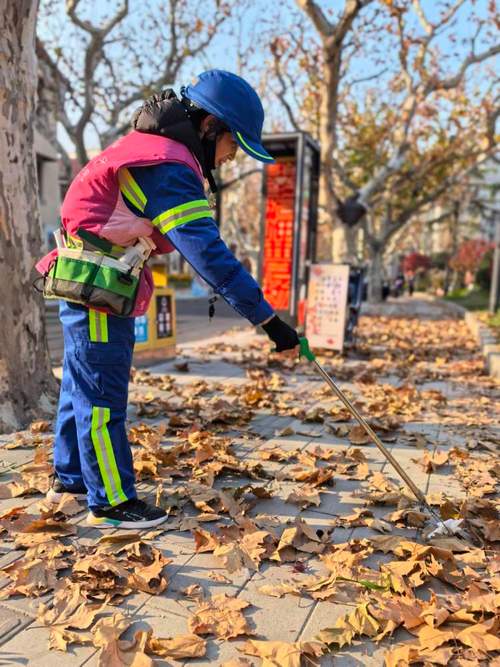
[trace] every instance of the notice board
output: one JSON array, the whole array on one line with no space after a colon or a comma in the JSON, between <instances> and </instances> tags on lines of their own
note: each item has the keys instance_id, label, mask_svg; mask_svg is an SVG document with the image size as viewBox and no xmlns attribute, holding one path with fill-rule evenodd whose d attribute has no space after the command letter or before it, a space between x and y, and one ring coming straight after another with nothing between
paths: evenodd
<instances>
[{"instance_id":1,"label":"notice board","mask_svg":"<svg viewBox=\"0 0 500 667\"><path fill-rule=\"evenodd\" d=\"M172 300L172 295L168 294L156 295L156 335L157 339L170 338L173 334L173 323Z\"/></svg>"},{"instance_id":2,"label":"notice board","mask_svg":"<svg viewBox=\"0 0 500 667\"><path fill-rule=\"evenodd\" d=\"M263 266L262 285L264 294L274 309L280 311L289 309L291 288L293 247L296 165L294 158L277 158L274 164L267 165L267 193L264 222Z\"/></svg>"},{"instance_id":3,"label":"notice board","mask_svg":"<svg viewBox=\"0 0 500 667\"><path fill-rule=\"evenodd\" d=\"M311 268L309 279L307 304L306 325L306 336L311 346L341 351L343 349L349 277L349 265L333 265L313 264Z\"/></svg>"}]
</instances>

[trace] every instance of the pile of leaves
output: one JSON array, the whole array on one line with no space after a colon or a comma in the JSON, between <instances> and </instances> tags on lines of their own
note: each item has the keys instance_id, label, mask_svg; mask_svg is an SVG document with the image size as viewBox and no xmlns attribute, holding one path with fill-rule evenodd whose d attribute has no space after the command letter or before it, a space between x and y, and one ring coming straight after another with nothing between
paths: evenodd
<instances>
[{"instance_id":1,"label":"pile of leaves","mask_svg":"<svg viewBox=\"0 0 500 667\"><path fill-rule=\"evenodd\" d=\"M360 642L393 640L385 658L387 667L416 664L469 666L494 664L500 650L500 559L494 547L500 541L498 508L494 501L499 479L496 388L480 371L481 361L462 322L451 320L422 321L372 317L361 320L359 348L344 359L328 354L320 358L334 375L351 383L347 392L388 447L395 443L412 448L411 465L426 474L442 475L461 487L462 495L447 494L447 484L427 498L444 519L460 520L466 538L439 535L425 542L427 516L390 470L372 467L370 439L324 385L317 382L308 366L270 356L257 339L244 348L226 343L199 350L197 363L217 357L245 368L247 378L237 383L190 377L190 361L179 361L177 370L181 377L133 371L132 400L134 410L129 432L137 480L154 486L156 502L168 511L168 521L149 535L114 533L89 542L77 521L85 507L66 495L58 505L11 505L0 517L0 531L5 551L22 550L22 556L1 568L5 582L0 599L24 596L38 601L38 623L47 627L49 648L64 652L81 643L97 650L99 666L153 665L155 658L178 660L208 657L209 641L236 641L242 655L224 667L249 667L257 657L265 666L294 667L319 664L321 657ZM156 538L173 531L189 535L194 554L212 554L220 569L207 574L207 579L229 584L244 572L261 577L260 594L296 601L301 598L328 605L348 605L349 611L308 641L271 641L257 633L252 621L253 607L243 594L207 594L202 580L180 591L171 586L172 562L157 545ZM52 471L50 422L36 422L28 432L13 435L3 447L33 452L32 460L11 472L1 491L1 498L26 498L47 492ZM160 638L144 622L138 629L124 606L138 594L172 597L189 605L184 634ZM321 511L339 484L348 486L346 511L317 527L314 512ZM438 441L425 430L411 430L414 421L445 424L446 436ZM252 420L270 414L274 419L264 438ZM283 516L269 512L268 500L283 503ZM445 381L457 390L450 393L426 382ZM354 531L349 541L338 540L339 531Z\"/></svg>"}]
</instances>

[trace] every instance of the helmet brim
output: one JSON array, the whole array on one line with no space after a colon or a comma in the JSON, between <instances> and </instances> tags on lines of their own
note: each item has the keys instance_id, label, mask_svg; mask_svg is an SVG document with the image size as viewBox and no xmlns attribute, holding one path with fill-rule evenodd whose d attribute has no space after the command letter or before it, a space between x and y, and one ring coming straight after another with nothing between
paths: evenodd
<instances>
[{"instance_id":1,"label":"helmet brim","mask_svg":"<svg viewBox=\"0 0 500 667\"><path fill-rule=\"evenodd\" d=\"M252 140L247 136L236 130L232 130L232 134L241 148L251 157L259 161L267 164L271 164L275 162L274 158L267 152L260 142L256 142Z\"/></svg>"}]
</instances>

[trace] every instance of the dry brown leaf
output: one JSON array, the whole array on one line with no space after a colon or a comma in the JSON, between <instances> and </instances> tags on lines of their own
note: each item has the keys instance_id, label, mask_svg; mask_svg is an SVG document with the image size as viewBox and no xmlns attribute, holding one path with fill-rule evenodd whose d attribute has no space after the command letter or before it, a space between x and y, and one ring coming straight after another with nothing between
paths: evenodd
<instances>
[{"instance_id":1,"label":"dry brown leaf","mask_svg":"<svg viewBox=\"0 0 500 667\"><path fill-rule=\"evenodd\" d=\"M51 430L51 426L50 422L43 420L38 420L40 421L35 421L31 423L29 427L30 431L34 434L45 433Z\"/></svg>"},{"instance_id":2,"label":"dry brown leaf","mask_svg":"<svg viewBox=\"0 0 500 667\"><path fill-rule=\"evenodd\" d=\"M496 651L500 651L500 636L499 632L500 626L500 620L498 616L496 618L492 618L487 621L467 627L455 635L457 640L463 644L470 647L479 654Z\"/></svg>"},{"instance_id":3,"label":"dry brown leaf","mask_svg":"<svg viewBox=\"0 0 500 667\"><path fill-rule=\"evenodd\" d=\"M199 602L199 601L204 599L205 593L203 587L199 584L193 584L180 591L182 595L188 599Z\"/></svg>"},{"instance_id":4,"label":"dry brown leaf","mask_svg":"<svg viewBox=\"0 0 500 667\"><path fill-rule=\"evenodd\" d=\"M220 594L201 602L188 622L189 629L192 633L200 635L212 634L221 639L228 639L244 635L251 635L252 633L242 612L242 611L251 605L244 600Z\"/></svg>"},{"instance_id":5,"label":"dry brown leaf","mask_svg":"<svg viewBox=\"0 0 500 667\"><path fill-rule=\"evenodd\" d=\"M333 627L321 630L317 637L322 642L329 646L333 645L341 648L346 645L350 645L355 637L363 635L374 637L378 633L380 626L378 621L369 613L367 603L361 603L353 611L338 619Z\"/></svg>"},{"instance_id":6,"label":"dry brown leaf","mask_svg":"<svg viewBox=\"0 0 500 667\"><path fill-rule=\"evenodd\" d=\"M385 661L385 667L401 667L417 663L432 664L441 665L445 667L449 665L453 656L454 652L452 648L443 647L432 651L426 650L417 645L407 645L397 646L385 653L384 657Z\"/></svg>"},{"instance_id":7,"label":"dry brown leaf","mask_svg":"<svg viewBox=\"0 0 500 667\"><path fill-rule=\"evenodd\" d=\"M390 524L380 519L374 518L365 518L365 525L370 528L379 532L384 533L391 532L393 529Z\"/></svg>"},{"instance_id":8,"label":"dry brown leaf","mask_svg":"<svg viewBox=\"0 0 500 667\"><path fill-rule=\"evenodd\" d=\"M196 553L213 552L220 544L220 540L214 535L208 531L198 528L196 528L191 531L194 537L195 541L195 549Z\"/></svg>"},{"instance_id":9,"label":"dry brown leaf","mask_svg":"<svg viewBox=\"0 0 500 667\"><path fill-rule=\"evenodd\" d=\"M180 660L200 657L204 657L206 653L206 640L194 634L187 634L177 636L173 638L159 638L152 636L149 637L145 646L146 652L166 658L171 658L175 660Z\"/></svg>"},{"instance_id":10,"label":"dry brown leaf","mask_svg":"<svg viewBox=\"0 0 500 667\"><path fill-rule=\"evenodd\" d=\"M88 603L82 594L80 586L71 582L66 580L56 592L53 599L51 608L41 603L39 607L37 620L43 624L52 628L60 626L66 629L70 628L84 630L89 628L95 620L96 616L104 610L105 605L93 605Z\"/></svg>"},{"instance_id":11,"label":"dry brown leaf","mask_svg":"<svg viewBox=\"0 0 500 667\"><path fill-rule=\"evenodd\" d=\"M83 511L84 507L76 500L73 494L65 493L56 505L48 503L47 501L41 501L38 505L44 519L45 518L54 517L62 518L75 515ZM58 515L65 515L61 517L58 517Z\"/></svg>"},{"instance_id":12,"label":"dry brown leaf","mask_svg":"<svg viewBox=\"0 0 500 667\"><path fill-rule=\"evenodd\" d=\"M455 633L446 629L447 628L442 629L437 627L433 627L426 624L419 629L418 636L420 645L424 650L433 651L449 641L453 640L455 636Z\"/></svg>"},{"instance_id":13,"label":"dry brown leaf","mask_svg":"<svg viewBox=\"0 0 500 667\"><path fill-rule=\"evenodd\" d=\"M328 541L329 535L329 531L317 531L302 520L297 518L294 527L285 529L282 534L278 545L275 552L269 558L280 562L295 561L298 556L297 552L312 554L314 553L318 554L323 552Z\"/></svg>"},{"instance_id":14,"label":"dry brown leaf","mask_svg":"<svg viewBox=\"0 0 500 667\"><path fill-rule=\"evenodd\" d=\"M258 657L262 659L262 663L261 667L301 667L301 661L303 657L308 666L313 667L319 665L319 659L323 651L323 645L319 642L300 642L290 643L278 641L268 641L248 640L239 650L246 654Z\"/></svg>"},{"instance_id":15,"label":"dry brown leaf","mask_svg":"<svg viewBox=\"0 0 500 667\"><path fill-rule=\"evenodd\" d=\"M214 581L218 583L232 583L230 579L222 574L218 572L214 571L211 571L208 575L209 578Z\"/></svg>"},{"instance_id":16,"label":"dry brown leaf","mask_svg":"<svg viewBox=\"0 0 500 667\"><path fill-rule=\"evenodd\" d=\"M263 558L269 556L274 549L275 542L273 537L268 531L262 530L254 530L246 534L239 540L218 546L213 552L216 557L220 559L229 573L233 573L243 568L254 570L258 569Z\"/></svg>"},{"instance_id":17,"label":"dry brown leaf","mask_svg":"<svg viewBox=\"0 0 500 667\"><path fill-rule=\"evenodd\" d=\"M294 435L295 433L294 429L289 426L275 432L275 437L285 437Z\"/></svg>"},{"instance_id":18,"label":"dry brown leaf","mask_svg":"<svg viewBox=\"0 0 500 667\"><path fill-rule=\"evenodd\" d=\"M12 583L6 587L0 590L0 599L9 597L13 595L18 594L28 597L37 597L54 589L57 582L54 568L47 567L47 561L40 559L22 558L7 566L0 570L11 579Z\"/></svg>"},{"instance_id":19,"label":"dry brown leaf","mask_svg":"<svg viewBox=\"0 0 500 667\"><path fill-rule=\"evenodd\" d=\"M286 502L296 504L303 508L311 505L320 506L321 503L320 494L316 488L308 485L303 485L298 487L287 496Z\"/></svg>"},{"instance_id":20,"label":"dry brown leaf","mask_svg":"<svg viewBox=\"0 0 500 667\"><path fill-rule=\"evenodd\" d=\"M426 450L423 455L421 459L413 459L415 462L420 463L426 472L430 473L434 472L437 468L442 466L448 463L449 456L449 452L436 450L433 454L430 451Z\"/></svg>"},{"instance_id":21,"label":"dry brown leaf","mask_svg":"<svg viewBox=\"0 0 500 667\"><path fill-rule=\"evenodd\" d=\"M98 667L154 667L154 662L145 654L145 646L147 639L147 633L137 633L137 638L143 641L120 641L120 636L131 626L132 620L126 618L122 613L117 613L112 616L101 619L97 622L92 631L92 638L94 646L100 649L98 656Z\"/></svg>"},{"instance_id":22,"label":"dry brown leaf","mask_svg":"<svg viewBox=\"0 0 500 667\"><path fill-rule=\"evenodd\" d=\"M153 548L152 553L153 560L149 564L143 565L135 565L132 577L128 581L129 585L138 590L155 595L162 593L167 588L168 582L163 573L164 568L173 561L167 558L158 550Z\"/></svg>"},{"instance_id":23,"label":"dry brown leaf","mask_svg":"<svg viewBox=\"0 0 500 667\"><path fill-rule=\"evenodd\" d=\"M43 518L30 517L33 519L23 527L22 532L25 533L41 533L46 535L48 540L51 537L61 537L76 534L77 530L75 525L66 522L62 520L60 521L51 517Z\"/></svg>"},{"instance_id":24,"label":"dry brown leaf","mask_svg":"<svg viewBox=\"0 0 500 667\"><path fill-rule=\"evenodd\" d=\"M364 428L360 425L355 425L349 430L348 437L350 442L355 445L363 445L367 444L371 442L371 438L366 432Z\"/></svg>"},{"instance_id":25,"label":"dry brown leaf","mask_svg":"<svg viewBox=\"0 0 500 667\"><path fill-rule=\"evenodd\" d=\"M264 585L259 587L259 592L272 597L276 597L280 598L287 594L300 594L301 585L294 583L288 583L284 582L280 584Z\"/></svg>"}]
</instances>

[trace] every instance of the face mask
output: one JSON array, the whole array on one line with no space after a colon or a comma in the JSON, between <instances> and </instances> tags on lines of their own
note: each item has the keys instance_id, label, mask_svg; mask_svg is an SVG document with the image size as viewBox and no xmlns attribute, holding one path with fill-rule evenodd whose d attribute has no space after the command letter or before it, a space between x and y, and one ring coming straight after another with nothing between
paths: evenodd
<instances>
[{"instance_id":1,"label":"face mask","mask_svg":"<svg viewBox=\"0 0 500 667\"><path fill-rule=\"evenodd\" d=\"M210 135L206 135L201 139L206 167L211 171L215 169L215 163L216 149L217 139L215 135L212 139Z\"/></svg>"}]
</instances>

